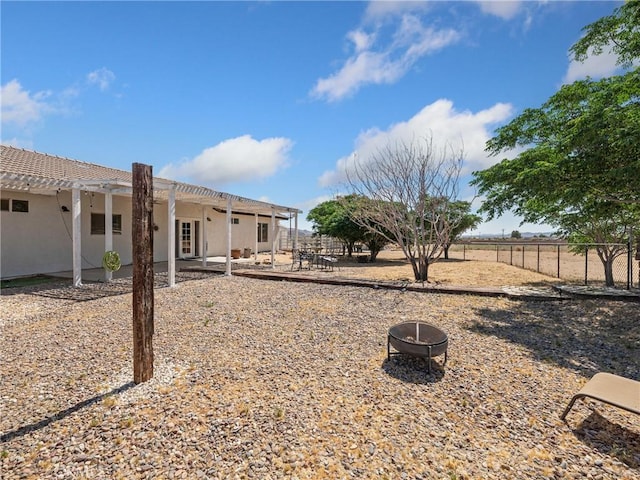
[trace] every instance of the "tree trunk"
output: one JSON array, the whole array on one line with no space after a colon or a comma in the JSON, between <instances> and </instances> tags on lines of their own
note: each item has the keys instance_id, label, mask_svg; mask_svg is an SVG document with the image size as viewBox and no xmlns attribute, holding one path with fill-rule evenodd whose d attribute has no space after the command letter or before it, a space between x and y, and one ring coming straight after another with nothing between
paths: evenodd
<instances>
[{"instance_id":1,"label":"tree trunk","mask_svg":"<svg viewBox=\"0 0 640 480\"><path fill-rule=\"evenodd\" d=\"M134 380L136 384L147 381L153 377L153 354L152 339L154 331L154 300L153 241L153 196L152 167L144 164L134 163L132 175L133 185L132 210L132 243L133 265L133 358Z\"/></svg>"},{"instance_id":2,"label":"tree trunk","mask_svg":"<svg viewBox=\"0 0 640 480\"><path fill-rule=\"evenodd\" d=\"M429 264L427 259L420 259L416 260L415 258L411 258L411 262L415 280L418 282L428 282L428 272Z\"/></svg>"},{"instance_id":3,"label":"tree trunk","mask_svg":"<svg viewBox=\"0 0 640 480\"><path fill-rule=\"evenodd\" d=\"M615 283L613 275L613 264L614 258L607 258L607 259L604 263L604 269L606 286L609 287L615 287Z\"/></svg>"},{"instance_id":4,"label":"tree trunk","mask_svg":"<svg viewBox=\"0 0 640 480\"><path fill-rule=\"evenodd\" d=\"M449 249L450 245L448 244L443 247L444 251L444 259L447 260L449 259Z\"/></svg>"},{"instance_id":5,"label":"tree trunk","mask_svg":"<svg viewBox=\"0 0 640 480\"><path fill-rule=\"evenodd\" d=\"M613 264L615 259L620 255L615 246L610 249L598 245L596 248L596 252L602 263L604 268L605 279L605 283L607 287L615 287L615 283L613 273Z\"/></svg>"},{"instance_id":6,"label":"tree trunk","mask_svg":"<svg viewBox=\"0 0 640 480\"><path fill-rule=\"evenodd\" d=\"M420 266L421 266L420 271L421 272L420 279L421 282L428 282L428 275L429 263L427 259L424 259Z\"/></svg>"}]
</instances>

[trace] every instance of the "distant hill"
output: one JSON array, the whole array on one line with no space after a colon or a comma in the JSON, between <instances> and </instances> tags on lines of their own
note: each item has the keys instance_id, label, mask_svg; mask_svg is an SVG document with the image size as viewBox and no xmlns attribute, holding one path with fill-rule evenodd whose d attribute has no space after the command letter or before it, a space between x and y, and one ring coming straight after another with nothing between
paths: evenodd
<instances>
[{"instance_id":1,"label":"distant hill","mask_svg":"<svg viewBox=\"0 0 640 480\"><path fill-rule=\"evenodd\" d=\"M476 239L492 239L507 240L512 239L510 235L499 233L483 233L481 234L472 234L462 235L461 239L467 240ZM554 239L558 238L554 235L554 232L520 232L522 239L540 238L547 239Z\"/></svg>"},{"instance_id":2,"label":"distant hill","mask_svg":"<svg viewBox=\"0 0 640 480\"><path fill-rule=\"evenodd\" d=\"M492 233L470 234L461 235L461 239L466 240L478 239L487 240L485 239L508 240L512 238L505 231L504 238L502 233ZM522 239L542 238L543 239L557 239L553 232L520 232ZM300 229L298 232L299 237L310 237L313 235L313 231Z\"/></svg>"}]
</instances>

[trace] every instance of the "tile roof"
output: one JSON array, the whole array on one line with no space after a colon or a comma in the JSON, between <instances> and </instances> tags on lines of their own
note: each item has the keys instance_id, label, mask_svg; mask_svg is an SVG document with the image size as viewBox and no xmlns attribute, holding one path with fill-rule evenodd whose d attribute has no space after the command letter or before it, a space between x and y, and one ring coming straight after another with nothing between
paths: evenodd
<instances>
[{"instance_id":1,"label":"tile roof","mask_svg":"<svg viewBox=\"0 0 640 480\"><path fill-rule=\"evenodd\" d=\"M0 189L26 189L32 187L70 189L78 185L83 189L94 189L99 191L108 187L116 187L131 188L132 179L131 172L85 162L4 145L0 145ZM234 209L242 207L256 212L265 213L273 207L277 210L302 213L299 209L281 206L220 192L204 187L154 177L154 196L167 199L169 186L174 186L176 190L176 199L211 205L225 206L228 199L232 201Z\"/></svg>"},{"instance_id":2,"label":"tile roof","mask_svg":"<svg viewBox=\"0 0 640 480\"><path fill-rule=\"evenodd\" d=\"M0 172L41 178L71 181L78 180L119 180L125 182L131 182L131 172L115 169L80 161L2 145L0 152Z\"/></svg>"}]
</instances>

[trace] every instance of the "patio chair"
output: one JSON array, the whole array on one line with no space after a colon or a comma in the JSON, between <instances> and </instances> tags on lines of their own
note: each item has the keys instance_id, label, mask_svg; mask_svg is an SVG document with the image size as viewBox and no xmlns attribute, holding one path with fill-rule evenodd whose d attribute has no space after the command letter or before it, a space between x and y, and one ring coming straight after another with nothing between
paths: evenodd
<instances>
[{"instance_id":1,"label":"patio chair","mask_svg":"<svg viewBox=\"0 0 640 480\"><path fill-rule=\"evenodd\" d=\"M320 268L327 270L332 271L334 270L334 266L337 266L338 259L335 257L326 255L324 256L319 257Z\"/></svg>"},{"instance_id":2,"label":"patio chair","mask_svg":"<svg viewBox=\"0 0 640 480\"><path fill-rule=\"evenodd\" d=\"M569 404L562 414L560 418L564 420L577 399L588 397L617 407L639 415L640 415L640 382L613 374L600 372L594 375L571 400Z\"/></svg>"},{"instance_id":3,"label":"patio chair","mask_svg":"<svg viewBox=\"0 0 640 480\"><path fill-rule=\"evenodd\" d=\"M303 250L295 250L295 248L292 252L292 261L291 270L297 269L298 270L307 269L311 270L313 255Z\"/></svg>"}]
</instances>

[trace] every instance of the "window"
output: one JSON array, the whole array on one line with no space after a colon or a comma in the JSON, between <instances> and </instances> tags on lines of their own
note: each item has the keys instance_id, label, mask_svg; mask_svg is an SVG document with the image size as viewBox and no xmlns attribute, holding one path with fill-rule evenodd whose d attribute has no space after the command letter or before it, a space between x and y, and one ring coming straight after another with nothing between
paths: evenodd
<instances>
[{"instance_id":1,"label":"window","mask_svg":"<svg viewBox=\"0 0 640 480\"><path fill-rule=\"evenodd\" d=\"M258 223L257 234L258 243L259 242L267 242L269 241L268 236L269 228L269 224L267 223Z\"/></svg>"},{"instance_id":2,"label":"window","mask_svg":"<svg viewBox=\"0 0 640 480\"><path fill-rule=\"evenodd\" d=\"M9 211L9 199L0 199L0 210L3 211Z\"/></svg>"},{"instance_id":3,"label":"window","mask_svg":"<svg viewBox=\"0 0 640 480\"><path fill-rule=\"evenodd\" d=\"M13 213L14 212L20 212L27 213L29 210L29 202L25 200L17 200L13 199L11 203Z\"/></svg>"},{"instance_id":4,"label":"window","mask_svg":"<svg viewBox=\"0 0 640 480\"><path fill-rule=\"evenodd\" d=\"M234 224L239 224L239 218L232 217L234 218L231 219L231 223Z\"/></svg>"},{"instance_id":5,"label":"window","mask_svg":"<svg viewBox=\"0 0 640 480\"><path fill-rule=\"evenodd\" d=\"M105 235L105 214L93 213L91 215L91 235ZM122 234L122 215L118 214L112 214L112 228L113 234Z\"/></svg>"}]
</instances>

